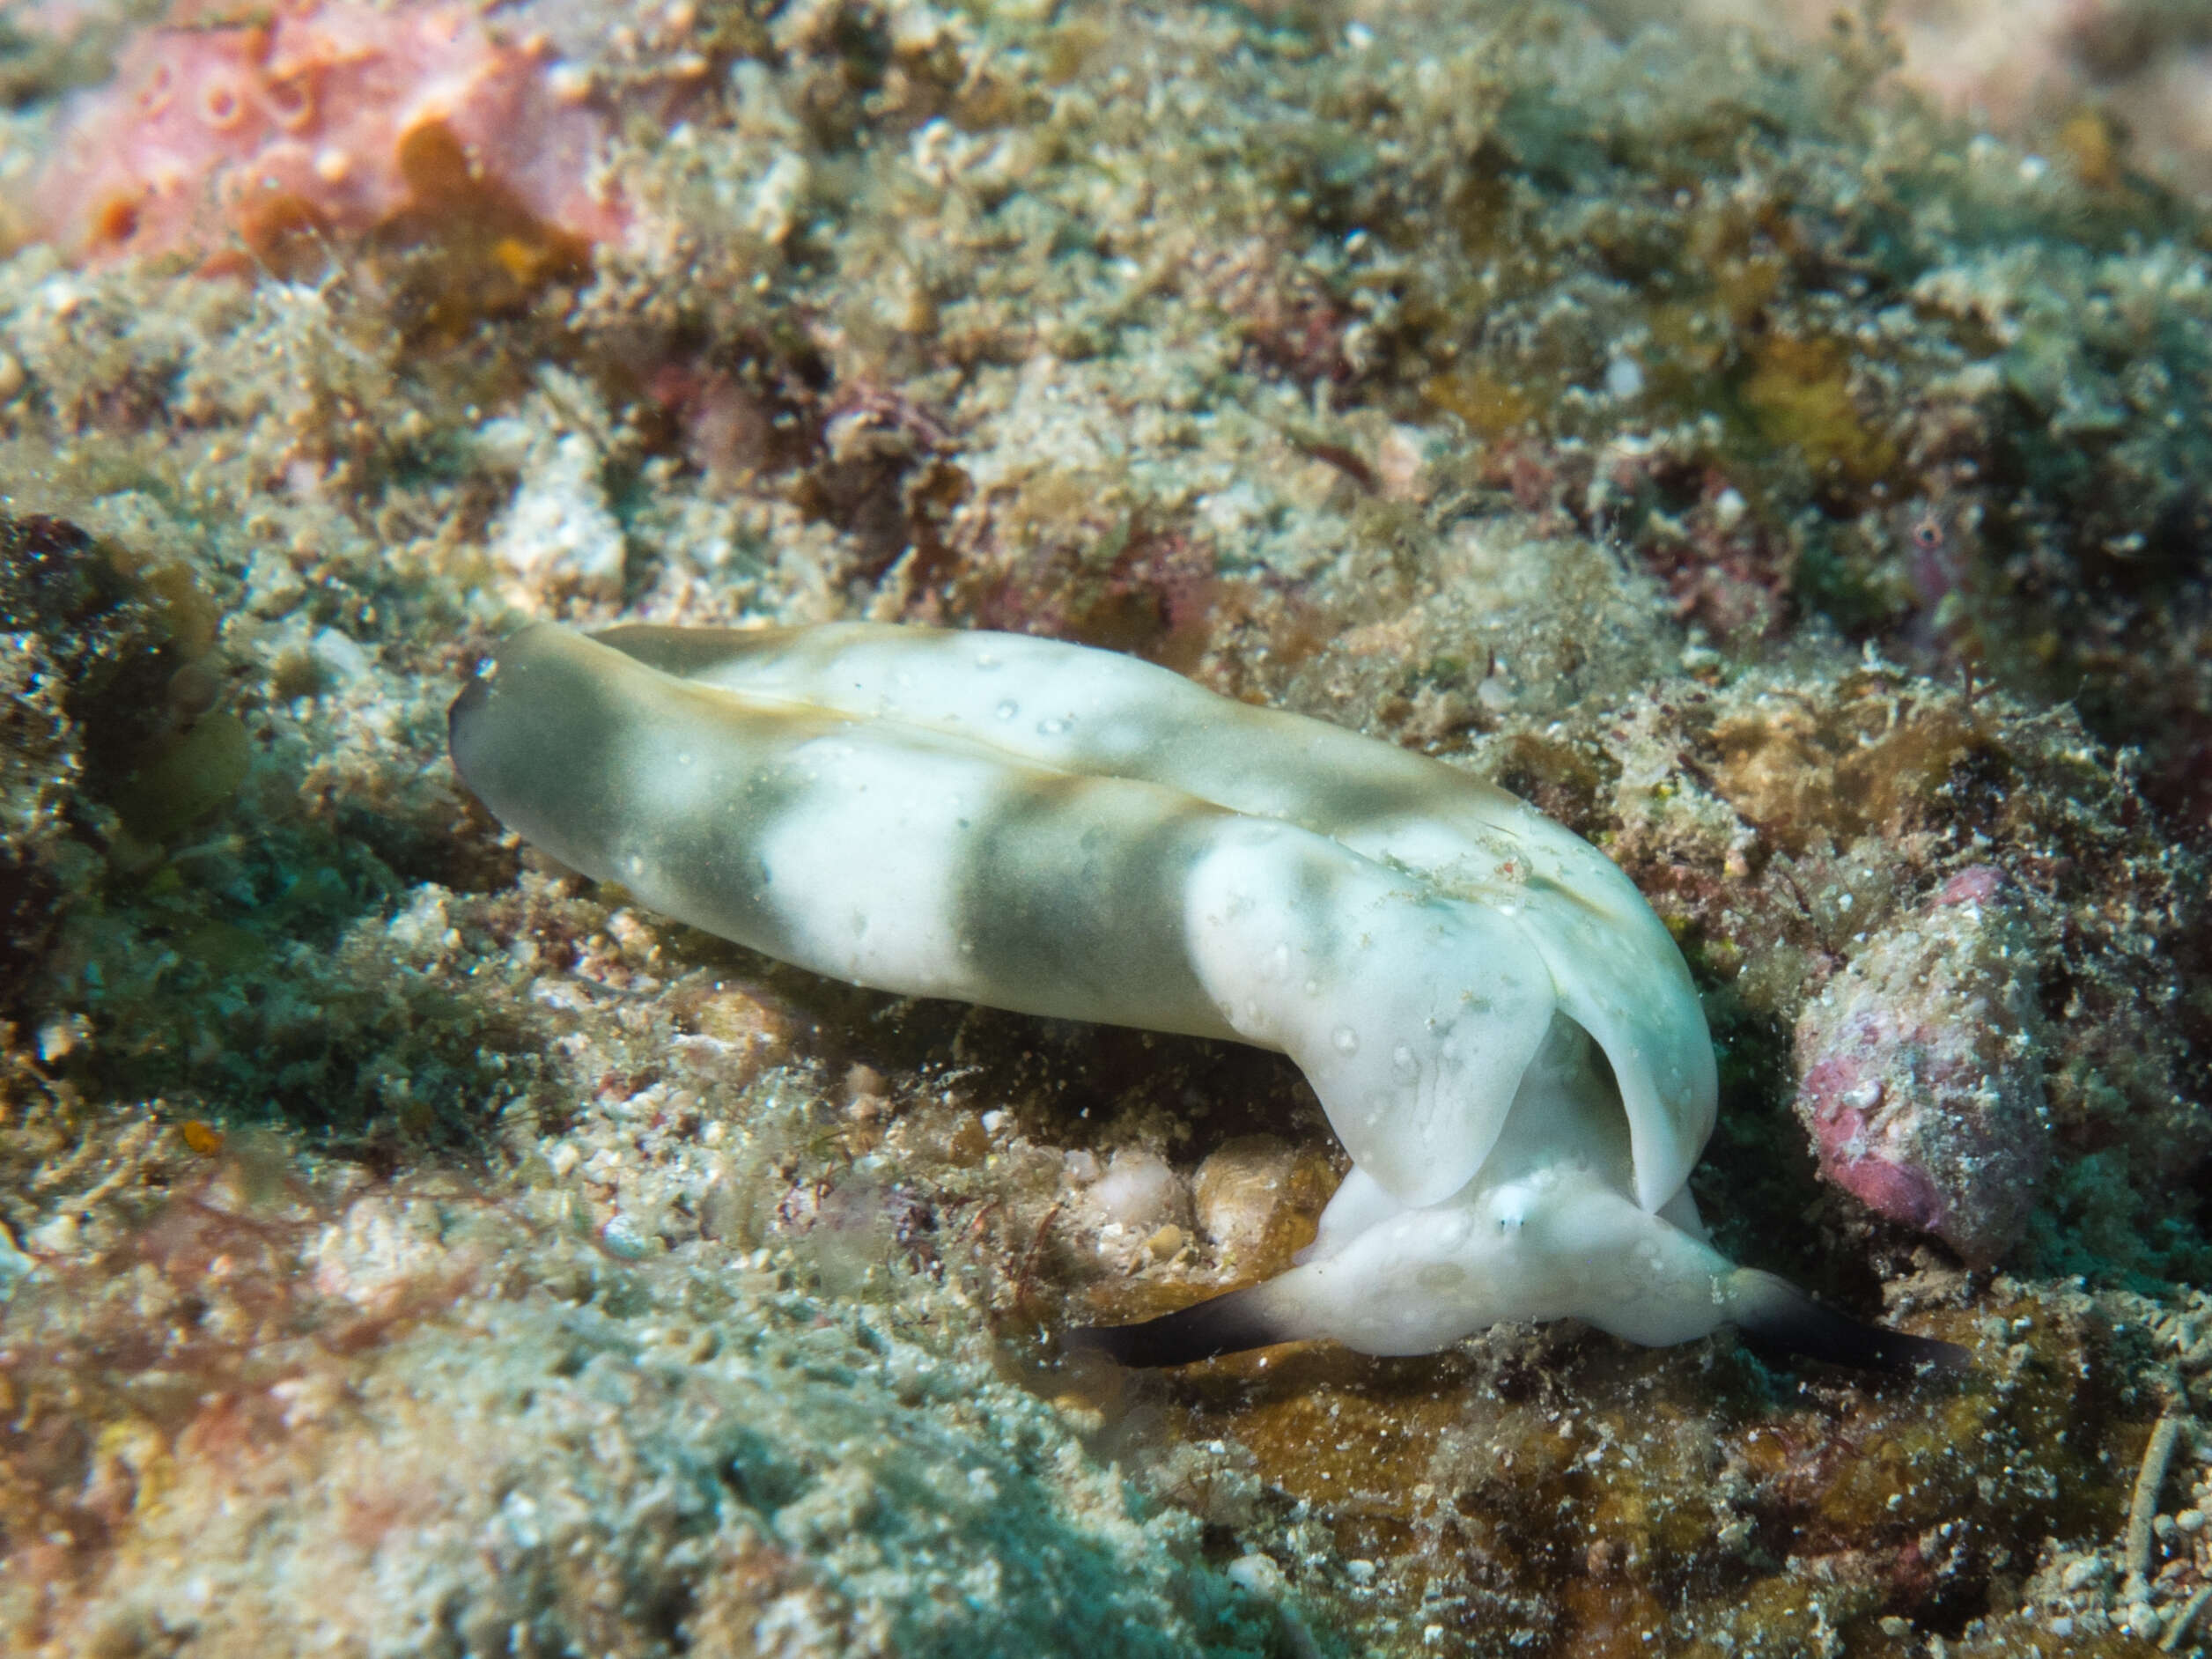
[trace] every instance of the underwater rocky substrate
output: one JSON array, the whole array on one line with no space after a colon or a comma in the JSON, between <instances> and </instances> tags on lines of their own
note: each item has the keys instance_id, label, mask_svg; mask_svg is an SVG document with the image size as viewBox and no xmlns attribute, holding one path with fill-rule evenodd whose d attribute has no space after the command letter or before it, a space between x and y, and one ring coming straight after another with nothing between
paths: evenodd
<instances>
[{"instance_id":1,"label":"underwater rocky substrate","mask_svg":"<svg viewBox=\"0 0 2212 1659\"><path fill-rule=\"evenodd\" d=\"M415 151L417 206L373 225L297 212L195 218L166 257L42 244L21 211L64 119L132 178L134 66L250 57L250 18L167 34L86 7L0 40L0 1646L49 1654L1051 1652L1272 1653L2132 1655L2206 1641L2208 988L2203 371L2211 358L2203 207L2142 175L2103 114L2023 151L1892 94L1864 33L1795 59L1676 29L1618 30L1571 6L1163 10L708 4L563 10L529 56L491 13L441 48L579 96L625 227L560 219ZM1689 957L1719 1043L1723 1110L1695 1188L1724 1245L1850 1308L1970 1345L1970 1376L1878 1382L1776 1365L1730 1341L1647 1353L1571 1327L1509 1328L1425 1361L1302 1347L1140 1379L1060 1355L1070 1324L1149 1314L1282 1265L1342 1169L1296 1073L1253 1052L851 992L675 926L505 841L443 766L445 704L523 617L710 624L857 616L1006 627L1133 651L1236 696L1325 717L1493 777L1604 848L1649 896ZM429 6L318 4L299 26L363 26L388 62ZM405 161L368 80L327 84L320 114ZM196 136L205 180L270 135L267 114Z\"/></svg>"}]
</instances>

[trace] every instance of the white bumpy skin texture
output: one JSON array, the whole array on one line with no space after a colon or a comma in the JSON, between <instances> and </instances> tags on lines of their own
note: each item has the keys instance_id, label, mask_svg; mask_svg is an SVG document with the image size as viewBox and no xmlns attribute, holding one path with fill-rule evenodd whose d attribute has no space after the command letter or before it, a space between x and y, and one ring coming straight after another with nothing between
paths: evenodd
<instances>
[{"instance_id":1,"label":"white bumpy skin texture","mask_svg":"<svg viewBox=\"0 0 2212 1659\"><path fill-rule=\"evenodd\" d=\"M1354 1164L1300 1266L1273 1280L1147 1324L1092 1334L1132 1363L1172 1363L1263 1342L1324 1335L1377 1354L1430 1352L1500 1320L1577 1316L1643 1344L1681 1342L1735 1321L1833 1358L1921 1341L1850 1325L1766 1276L1736 1270L1707 1244L1685 1183L1714 1122L1715 1065L1700 1005L1679 951L1631 883L1595 849L1509 795L1448 766L1310 719L1234 703L1136 659L1025 637L855 623L744 632L623 627L592 638L542 623L514 634L453 706L452 751L461 775L505 824L563 861L686 922L817 972L882 990L1250 1043L1288 1054L1308 1077Z\"/></svg>"}]
</instances>

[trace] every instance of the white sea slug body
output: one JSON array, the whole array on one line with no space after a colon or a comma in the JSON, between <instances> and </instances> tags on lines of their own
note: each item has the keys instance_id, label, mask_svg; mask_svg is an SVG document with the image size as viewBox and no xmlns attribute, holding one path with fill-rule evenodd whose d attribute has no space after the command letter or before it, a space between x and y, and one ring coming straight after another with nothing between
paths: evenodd
<instances>
[{"instance_id":1,"label":"white sea slug body","mask_svg":"<svg viewBox=\"0 0 2212 1659\"><path fill-rule=\"evenodd\" d=\"M1515 798L1440 763L1310 719L1235 704L1133 658L1024 637L852 623L758 632L620 628L594 638L540 623L516 633L453 707L451 747L461 775L505 823L564 862L682 920L817 972L888 991L1249 1043L1288 1053L1309 1080L1354 1164L1300 1265L1270 1282L1091 1339L1133 1363L1169 1363L1290 1338L1329 1336L1370 1353L1427 1353L1500 1320L1577 1316L1641 1343L1682 1342L1730 1322L1823 1355L1895 1365L1945 1358L1944 1346L1853 1324L1767 1275L1734 1267L1707 1244L1685 1183L1714 1121L1715 1067L1696 993L1673 941L1616 866Z\"/></svg>"}]
</instances>

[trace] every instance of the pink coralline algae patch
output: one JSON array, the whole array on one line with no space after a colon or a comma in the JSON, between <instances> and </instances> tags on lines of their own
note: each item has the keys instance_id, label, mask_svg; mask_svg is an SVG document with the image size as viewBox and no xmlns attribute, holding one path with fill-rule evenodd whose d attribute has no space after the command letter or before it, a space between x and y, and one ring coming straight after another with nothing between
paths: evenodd
<instances>
[{"instance_id":1,"label":"pink coralline algae patch","mask_svg":"<svg viewBox=\"0 0 2212 1659\"><path fill-rule=\"evenodd\" d=\"M92 261L159 253L217 254L239 244L259 257L299 234L376 231L411 213L450 208L456 170L479 192L496 194L509 212L571 239L598 240L621 227L621 205L591 186L592 166L607 136L607 118L588 102L588 77L563 69L540 38L507 39L466 4L308 0L237 18L181 4L166 26L144 31L125 48L111 82L81 95L36 186L33 209L44 234Z\"/></svg>"},{"instance_id":2,"label":"pink coralline algae patch","mask_svg":"<svg viewBox=\"0 0 2212 1659\"><path fill-rule=\"evenodd\" d=\"M1979 865L1954 875L1925 907L1884 931L1807 1006L1795 1029L1799 1115L1813 1136L1822 1173L1884 1217L1942 1237L1972 1264L1993 1263L2021 1235L2049 1154L2050 1130L2043 1083L2046 1042L2037 1003L2033 937L1995 869Z\"/></svg>"}]
</instances>

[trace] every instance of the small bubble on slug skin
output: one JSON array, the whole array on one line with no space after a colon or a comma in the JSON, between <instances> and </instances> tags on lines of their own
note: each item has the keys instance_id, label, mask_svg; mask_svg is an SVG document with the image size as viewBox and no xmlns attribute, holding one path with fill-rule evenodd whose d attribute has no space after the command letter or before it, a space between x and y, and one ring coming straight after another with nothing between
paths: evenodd
<instances>
[{"instance_id":1,"label":"small bubble on slug skin","mask_svg":"<svg viewBox=\"0 0 2212 1659\"><path fill-rule=\"evenodd\" d=\"M1036 729L1040 734L1050 736L1058 735L1066 729L1066 722L1055 719L1048 719L1039 723Z\"/></svg>"},{"instance_id":2,"label":"small bubble on slug skin","mask_svg":"<svg viewBox=\"0 0 2212 1659\"><path fill-rule=\"evenodd\" d=\"M997 718L1001 720L1013 720L1020 712L1018 703L1010 699L1002 701L998 704L994 712Z\"/></svg>"},{"instance_id":3,"label":"small bubble on slug skin","mask_svg":"<svg viewBox=\"0 0 2212 1659\"><path fill-rule=\"evenodd\" d=\"M1416 1080L1420 1073L1418 1061L1408 1045L1401 1043L1393 1051L1392 1062L1393 1073L1400 1080L1410 1083Z\"/></svg>"},{"instance_id":4,"label":"small bubble on slug skin","mask_svg":"<svg viewBox=\"0 0 2212 1659\"><path fill-rule=\"evenodd\" d=\"M680 766L689 767L695 763L695 757L689 751L679 751L675 757L677 763Z\"/></svg>"},{"instance_id":5,"label":"small bubble on slug skin","mask_svg":"<svg viewBox=\"0 0 2212 1659\"><path fill-rule=\"evenodd\" d=\"M1268 955L1264 976L1272 982L1287 978L1291 963L1291 951L1287 943L1278 943Z\"/></svg>"},{"instance_id":6,"label":"small bubble on slug skin","mask_svg":"<svg viewBox=\"0 0 2212 1659\"><path fill-rule=\"evenodd\" d=\"M1357 1052L1360 1043L1358 1034L1352 1027L1347 1025L1337 1027L1332 1035L1333 1044L1338 1052L1349 1057Z\"/></svg>"}]
</instances>

